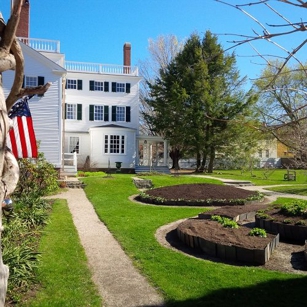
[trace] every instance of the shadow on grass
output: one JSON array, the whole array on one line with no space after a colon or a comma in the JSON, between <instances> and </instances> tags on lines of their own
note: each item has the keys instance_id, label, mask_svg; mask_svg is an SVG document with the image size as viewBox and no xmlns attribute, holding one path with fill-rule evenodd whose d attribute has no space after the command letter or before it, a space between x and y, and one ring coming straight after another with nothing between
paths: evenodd
<instances>
[{"instance_id":1,"label":"shadow on grass","mask_svg":"<svg viewBox=\"0 0 307 307\"><path fill-rule=\"evenodd\" d=\"M195 307L199 306L204 307L219 307L224 306L247 307L245 306L251 307L268 306L272 307L277 306L279 307L302 306L306 304L307 296L306 286L307 282L307 277L295 277L290 280L273 280L248 287L242 288L236 288L220 289L200 298L188 300L180 302L176 301L171 301L167 303L166 307Z\"/></svg>"}]
</instances>

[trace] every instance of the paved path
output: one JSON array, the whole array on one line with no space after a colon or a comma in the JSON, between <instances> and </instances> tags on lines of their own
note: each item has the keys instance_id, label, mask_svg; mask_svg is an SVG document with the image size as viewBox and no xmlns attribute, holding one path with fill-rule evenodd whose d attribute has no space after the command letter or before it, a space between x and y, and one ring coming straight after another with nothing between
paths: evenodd
<instances>
[{"instance_id":1,"label":"paved path","mask_svg":"<svg viewBox=\"0 0 307 307\"><path fill-rule=\"evenodd\" d=\"M243 185L248 181L244 180L235 180L216 177L208 175L197 175L198 177L200 176L205 178L209 178L219 180L226 184L233 184L235 187L236 183L238 185L236 187L252 191L258 191L265 194L267 199L271 201L275 201L278 197L293 198L307 200L307 196L300 195L294 194L290 194L279 192L278 192L267 190L271 187L281 186L285 186L288 184L272 185L257 186L253 185ZM242 184L240 187L240 183Z\"/></svg>"},{"instance_id":2,"label":"paved path","mask_svg":"<svg viewBox=\"0 0 307 307\"><path fill-rule=\"evenodd\" d=\"M163 299L141 274L136 270L128 256L124 252L121 247L98 217L94 210L92 205L87 198L83 189L68 189L68 191L51 197L52 198L62 198L67 200L72 217L80 238L81 243L85 251L92 274L94 283L97 285L99 292L104 301L103 306L108 307L159 307L164 305Z\"/></svg>"}]
</instances>

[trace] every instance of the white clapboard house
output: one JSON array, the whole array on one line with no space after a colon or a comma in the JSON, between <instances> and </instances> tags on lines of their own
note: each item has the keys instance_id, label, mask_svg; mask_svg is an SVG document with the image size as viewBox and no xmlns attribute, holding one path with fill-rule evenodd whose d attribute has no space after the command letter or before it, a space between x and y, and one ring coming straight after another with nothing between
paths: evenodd
<instances>
[{"instance_id":1,"label":"white clapboard house","mask_svg":"<svg viewBox=\"0 0 307 307\"><path fill-rule=\"evenodd\" d=\"M167 142L160 138L139 135L139 86L140 78L137 67L131 66L131 47L130 43L125 43L123 49L123 65L113 65L66 61L65 55L60 52L60 42L42 39L33 39L29 37L29 23L30 5L29 1L24 1L17 36L19 38L25 61L25 67L24 86L35 86L51 82L51 86L43 96L35 96L28 101L32 116L37 140L39 144L39 151L43 152L47 160L57 168L65 172L71 171L75 173L77 168L114 169L116 162L120 162L122 169L131 172L152 169L160 169L168 171L168 163ZM8 95L14 76L14 72L8 71L3 73L4 94Z\"/></svg>"}]
</instances>

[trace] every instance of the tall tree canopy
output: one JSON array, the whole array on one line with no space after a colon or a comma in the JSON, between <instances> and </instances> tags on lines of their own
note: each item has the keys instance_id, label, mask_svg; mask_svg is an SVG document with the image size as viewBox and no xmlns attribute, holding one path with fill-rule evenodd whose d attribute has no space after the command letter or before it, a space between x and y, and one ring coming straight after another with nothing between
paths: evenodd
<instances>
[{"instance_id":1,"label":"tall tree canopy","mask_svg":"<svg viewBox=\"0 0 307 307\"><path fill-rule=\"evenodd\" d=\"M171 35L163 35L159 36L155 39L149 39L148 46L149 58L143 61L139 61L140 75L142 76L142 80L140 86L140 132L144 134L154 135L152 128L148 122L144 118L144 114L148 114L151 110L147 103L148 93L149 92L148 83L152 83L152 81L160 75L160 71L163 71L167 66L175 57L182 48L183 46L183 42L178 40L178 39L175 35L169 34Z\"/></svg>"},{"instance_id":2,"label":"tall tree canopy","mask_svg":"<svg viewBox=\"0 0 307 307\"><path fill-rule=\"evenodd\" d=\"M226 130L229 122L244 111L252 101L241 89L244 79L240 79L238 70L236 68L236 60L234 54L230 55L225 54L221 46L217 41L217 37L208 30L202 39L198 34L192 34L185 44L183 49L165 69L160 71L160 76L152 83L148 83L150 90L150 96L147 102L153 112L146 114L146 119L154 129L154 131L162 135L169 140L172 147L171 156L173 160L173 168L178 168L179 158L186 152L192 153L198 157L198 168L204 167L208 161L208 172L212 172L215 155L216 151L232 139L225 140L222 132Z\"/></svg>"},{"instance_id":3,"label":"tall tree canopy","mask_svg":"<svg viewBox=\"0 0 307 307\"><path fill-rule=\"evenodd\" d=\"M258 104L261 116L261 120L264 124L265 128L277 139L293 151L300 162L304 162L300 166L306 166L306 158L307 146L306 142L307 136L307 102L306 104L307 94L306 89L307 83L305 71L301 69L303 64L296 65L291 67L285 66L282 62L275 60L270 63L262 72L261 76L255 83L255 88L259 93L260 98Z\"/></svg>"}]
</instances>

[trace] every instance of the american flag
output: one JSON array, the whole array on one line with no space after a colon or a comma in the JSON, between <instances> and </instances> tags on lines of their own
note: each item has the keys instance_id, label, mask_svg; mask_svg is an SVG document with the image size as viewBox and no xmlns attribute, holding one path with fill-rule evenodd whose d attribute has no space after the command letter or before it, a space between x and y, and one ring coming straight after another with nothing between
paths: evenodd
<instances>
[{"instance_id":1,"label":"american flag","mask_svg":"<svg viewBox=\"0 0 307 307\"><path fill-rule=\"evenodd\" d=\"M16 158L37 158L38 154L36 141L31 114L28 104L28 100L34 96L25 96L16 102L13 106L8 115L12 119L13 123L13 128L9 132L7 139L7 145L11 150Z\"/></svg>"}]
</instances>

